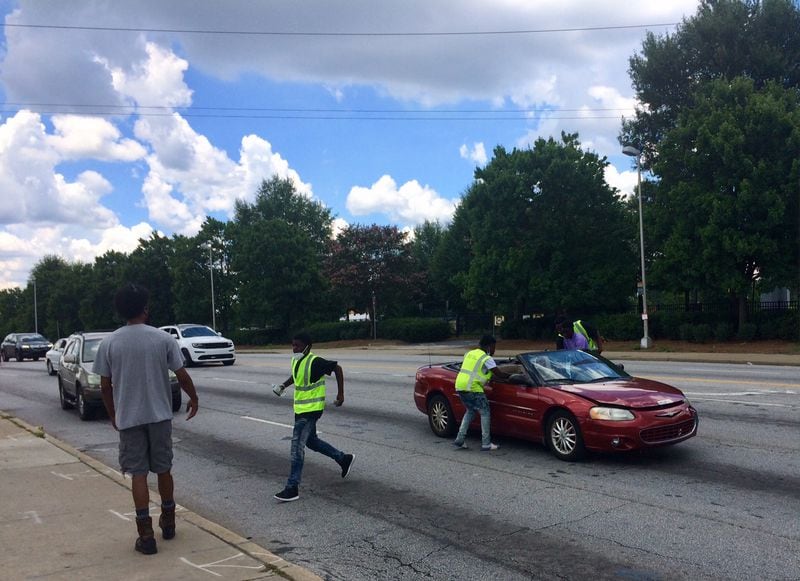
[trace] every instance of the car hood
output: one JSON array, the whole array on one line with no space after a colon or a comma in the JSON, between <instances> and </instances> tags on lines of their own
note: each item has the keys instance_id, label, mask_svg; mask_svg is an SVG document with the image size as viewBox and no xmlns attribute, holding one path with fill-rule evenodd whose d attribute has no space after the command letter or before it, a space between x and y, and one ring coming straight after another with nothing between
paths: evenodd
<instances>
[{"instance_id":1,"label":"car hood","mask_svg":"<svg viewBox=\"0 0 800 581\"><path fill-rule=\"evenodd\" d=\"M639 378L630 378L622 380L615 380L601 383L561 385L557 389L575 394L598 403L603 404L633 408L644 408L664 406L681 402L685 399L683 393L676 388L660 382Z\"/></svg>"}]
</instances>

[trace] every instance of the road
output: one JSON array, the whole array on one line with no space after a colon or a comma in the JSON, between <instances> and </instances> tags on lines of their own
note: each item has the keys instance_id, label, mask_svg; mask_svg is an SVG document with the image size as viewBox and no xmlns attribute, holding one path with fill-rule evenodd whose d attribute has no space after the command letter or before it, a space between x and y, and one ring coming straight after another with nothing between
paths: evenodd
<instances>
[{"instance_id":1,"label":"road","mask_svg":"<svg viewBox=\"0 0 800 581\"><path fill-rule=\"evenodd\" d=\"M299 502L280 504L271 497L283 487L288 471L292 416L290 397L276 398L267 387L288 377L289 353L240 354L235 366L191 368L201 399L199 416L187 422L180 413L175 422L176 501L327 579L352 581L382 579L613 579L636 580L711 579L800 579L800 368L742 365L624 362L629 373L668 382L684 390L701 413L699 436L678 446L631 455L593 456L583 463L558 462L539 445L499 438L501 450L490 454L477 451L478 437L470 435L471 450L457 451L430 432L425 416L413 407L413 372L430 358L390 351L336 350L318 353L341 362L347 380L345 405L328 409L318 425L322 438L357 457L351 476L342 481L337 464L309 450ZM55 378L46 375L43 362L4 363L0 369L0 407L116 468L116 436L106 418L87 423L59 408Z\"/></svg>"}]
</instances>

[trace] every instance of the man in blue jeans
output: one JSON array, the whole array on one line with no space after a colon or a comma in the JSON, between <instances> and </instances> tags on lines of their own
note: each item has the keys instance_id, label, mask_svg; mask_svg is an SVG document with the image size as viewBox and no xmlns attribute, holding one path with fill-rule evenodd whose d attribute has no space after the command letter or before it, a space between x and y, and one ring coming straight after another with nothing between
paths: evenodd
<instances>
[{"instance_id":1,"label":"man in blue jeans","mask_svg":"<svg viewBox=\"0 0 800 581\"><path fill-rule=\"evenodd\" d=\"M342 479L348 475L354 460L354 454L346 454L324 441L317 436L316 425L324 410L325 402L325 376L333 373L336 378L338 390L334 404L337 408L344 403L344 382L342 369L337 361L328 361L311 353L311 337L303 331L293 337L292 375L282 384L273 386L274 393L280 396L288 386L294 384L294 406L295 420L291 448L291 470L285 489L273 496L282 503L299 499L299 488L304 462L305 447L332 458L340 465Z\"/></svg>"},{"instance_id":2,"label":"man in blue jeans","mask_svg":"<svg viewBox=\"0 0 800 581\"><path fill-rule=\"evenodd\" d=\"M480 415L482 442L481 451L496 451L500 447L491 442L490 431L490 412L489 403L483 388L490 379L507 379L509 375L497 369L497 363L492 359L496 346L496 339L490 335L484 335L479 342L479 347L468 352L465 356L455 383L455 389L466 409L459 431L453 444L458 449L466 449L465 439L467 431L476 412Z\"/></svg>"}]
</instances>

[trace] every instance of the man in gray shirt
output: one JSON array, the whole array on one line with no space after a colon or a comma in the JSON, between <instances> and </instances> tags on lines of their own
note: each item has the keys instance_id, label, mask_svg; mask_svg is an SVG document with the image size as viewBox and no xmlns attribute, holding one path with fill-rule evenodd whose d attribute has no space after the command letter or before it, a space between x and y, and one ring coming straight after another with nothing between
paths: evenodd
<instances>
[{"instance_id":1,"label":"man in gray shirt","mask_svg":"<svg viewBox=\"0 0 800 581\"><path fill-rule=\"evenodd\" d=\"M172 463L172 403L169 369L175 372L181 388L189 397L186 420L193 418L198 409L198 398L191 378L183 366L183 357L175 341L168 333L147 325L149 292L141 285L127 284L115 294L115 307L119 314L127 320L127 325L117 330L100 343L92 370L101 376L101 392L105 406L114 427L120 435L119 460L122 472L132 476L132 490L138 535L134 549L145 554L155 554L157 550L149 509L150 500L147 479L150 472L156 472L158 479L158 488L162 503L159 525L164 539L172 539L175 534L175 518L174 485L171 473Z\"/></svg>"}]
</instances>

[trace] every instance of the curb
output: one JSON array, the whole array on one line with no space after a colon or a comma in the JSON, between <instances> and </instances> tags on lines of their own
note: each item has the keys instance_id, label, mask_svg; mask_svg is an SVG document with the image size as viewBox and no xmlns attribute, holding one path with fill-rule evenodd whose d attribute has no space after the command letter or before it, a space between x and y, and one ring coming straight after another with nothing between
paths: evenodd
<instances>
[{"instance_id":1,"label":"curb","mask_svg":"<svg viewBox=\"0 0 800 581\"><path fill-rule=\"evenodd\" d=\"M264 566L262 573L276 574L284 578L299 581L322 581L322 578L308 570L293 564L275 555L266 549L228 529L201 516L181 506L180 514L181 518L243 553ZM0 418L5 419L36 436L44 439L77 459L116 484L128 490L131 490L131 482L119 472L44 431L43 426L34 426L0 409ZM157 491L150 488L151 501L159 505L161 501Z\"/></svg>"}]
</instances>

